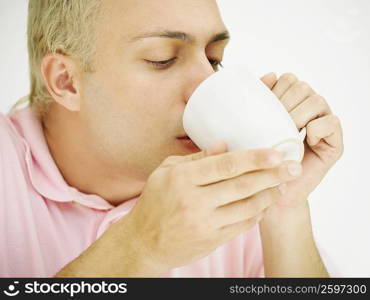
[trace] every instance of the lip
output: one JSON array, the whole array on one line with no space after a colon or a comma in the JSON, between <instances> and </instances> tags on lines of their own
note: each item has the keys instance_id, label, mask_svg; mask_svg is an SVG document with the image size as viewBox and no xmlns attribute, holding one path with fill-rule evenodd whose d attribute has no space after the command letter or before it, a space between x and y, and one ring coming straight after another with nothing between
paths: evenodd
<instances>
[{"instance_id":1,"label":"lip","mask_svg":"<svg viewBox=\"0 0 370 300\"><path fill-rule=\"evenodd\" d=\"M192 152L198 152L202 150L198 148L198 146L187 136L183 136L185 137L181 137L177 138L182 145L186 148Z\"/></svg>"}]
</instances>

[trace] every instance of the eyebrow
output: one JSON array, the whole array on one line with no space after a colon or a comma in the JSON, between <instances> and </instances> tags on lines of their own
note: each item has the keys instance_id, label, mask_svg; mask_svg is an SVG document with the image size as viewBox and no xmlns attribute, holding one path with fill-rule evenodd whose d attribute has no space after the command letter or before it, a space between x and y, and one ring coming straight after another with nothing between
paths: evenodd
<instances>
[{"instance_id":1,"label":"eyebrow","mask_svg":"<svg viewBox=\"0 0 370 300\"><path fill-rule=\"evenodd\" d=\"M156 37L165 38L175 39L184 41L190 43L194 43L196 42L196 38L192 35L184 32L178 31L174 31L165 30L161 31L155 31L151 32L143 33L130 39L129 42L133 42L146 38ZM226 29L226 31L219 33L218 33L211 37L207 44L212 43L219 41L225 40L229 40L230 39L230 35L228 31Z\"/></svg>"}]
</instances>

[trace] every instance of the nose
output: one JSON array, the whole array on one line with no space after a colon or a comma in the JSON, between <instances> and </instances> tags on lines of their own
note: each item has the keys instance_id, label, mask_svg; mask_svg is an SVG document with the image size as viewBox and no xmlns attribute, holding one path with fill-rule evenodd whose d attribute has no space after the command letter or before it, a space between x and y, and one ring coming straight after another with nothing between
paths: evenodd
<instances>
[{"instance_id":1,"label":"nose","mask_svg":"<svg viewBox=\"0 0 370 300\"><path fill-rule=\"evenodd\" d=\"M185 102L187 103L192 95L196 89L203 81L216 72L213 67L209 61L207 57L205 57L200 60L197 64L193 64L192 68L186 74L186 76L188 76L186 93L185 98Z\"/></svg>"}]
</instances>

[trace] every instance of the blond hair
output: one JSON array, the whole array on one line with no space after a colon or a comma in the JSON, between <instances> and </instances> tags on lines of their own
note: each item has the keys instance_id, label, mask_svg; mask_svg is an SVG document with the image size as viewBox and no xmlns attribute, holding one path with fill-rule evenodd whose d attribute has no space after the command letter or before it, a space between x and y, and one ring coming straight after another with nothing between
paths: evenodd
<instances>
[{"instance_id":1,"label":"blond hair","mask_svg":"<svg viewBox=\"0 0 370 300\"><path fill-rule=\"evenodd\" d=\"M74 58L84 72L92 72L93 68L91 62L94 52L94 42L95 38L93 29L99 15L101 0L29 0L28 13L28 27L27 31L30 74L30 90L29 99L30 105L36 107L40 113L46 113L48 105L53 99L45 87L41 73L40 67L42 59L47 53L60 53Z\"/></svg>"}]
</instances>

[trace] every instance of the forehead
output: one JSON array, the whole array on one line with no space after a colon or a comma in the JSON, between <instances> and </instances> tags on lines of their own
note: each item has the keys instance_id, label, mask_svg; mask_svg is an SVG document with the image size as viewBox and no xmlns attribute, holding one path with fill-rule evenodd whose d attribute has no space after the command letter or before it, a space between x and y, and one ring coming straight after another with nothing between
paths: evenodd
<instances>
[{"instance_id":1,"label":"forehead","mask_svg":"<svg viewBox=\"0 0 370 300\"><path fill-rule=\"evenodd\" d=\"M168 30L180 32L186 32L192 35L199 42L204 39L206 43L212 35L226 31L226 28L221 18L217 4L215 0L106 0L102 2L102 20L100 28L103 35L109 35L112 40L115 36L128 42L140 36L149 32L158 32Z\"/></svg>"}]
</instances>

